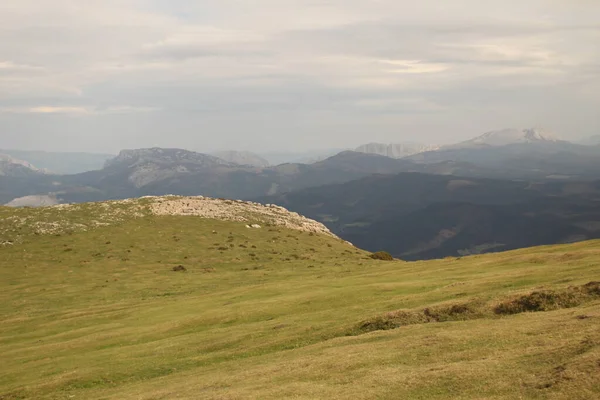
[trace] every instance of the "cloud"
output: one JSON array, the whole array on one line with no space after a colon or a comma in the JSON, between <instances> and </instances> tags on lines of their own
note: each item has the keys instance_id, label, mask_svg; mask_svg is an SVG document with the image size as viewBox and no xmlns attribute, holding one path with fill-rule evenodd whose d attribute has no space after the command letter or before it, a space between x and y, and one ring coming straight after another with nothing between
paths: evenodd
<instances>
[{"instance_id":1,"label":"cloud","mask_svg":"<svg viewBox=\"0 0 600 400\"><path fill-rule=\"evenodd\" d=\"M29 72L40 71L44 69L42 67L23 64L17 64L11 61L0 61L0 73L4 74L8 73Z\"/></svg>"},{"instance_id":2,"label":"cloud","mask_svg":"<svg viewBox=\"0 0 600 400\"><path fill-rule=\"evenodd\" d=\"M95 115L118 114L147 113L150 112L158 111L158 108L146 107L120 106L98 107L66 106L37 106L33 107L0 107L0 113L19 114L59 114L85 116Z\"/></svg>"},{"instance_id":3,"label":"cloud","mask_svg":"<svg viewBox=\"0 0 600 400\"><path fill-rule=\"evenodd\" d=\"M436 142L462 139L497 127L541 124L570 135L580 136L600 132L600 125L592 105L600 103L600 23L600 2L543 0L491 2L471 0L410 2L406 0L204 0L111 0L88 2L73 0L19 0L0 11L0 128L8 126L22 138L47 137L73 128L75 120L89 142L91 136L102 136L109 147L130 141L129 147L162 143L192 147L238 145L248 136L247 146L257 148L276 143L268 137L282 135L281 143L290 142L311 147L358 145L376 130L382 141L412 139L413 133ZM35 147L43 142L30 138L12 145ZM75 139L66 144L84 148L87 141ZM48 146L66 143L48 140Z\"/></svg>"}]
</instances>

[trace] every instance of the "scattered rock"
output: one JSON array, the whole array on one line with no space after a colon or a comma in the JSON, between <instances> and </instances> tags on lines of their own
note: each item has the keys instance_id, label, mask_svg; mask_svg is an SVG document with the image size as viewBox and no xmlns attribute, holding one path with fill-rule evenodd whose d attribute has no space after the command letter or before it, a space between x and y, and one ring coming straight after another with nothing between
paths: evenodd
<instances>
[{"instance_id":1,"label":"scattered rock","mask_svg":"<svg viewBox=\"0 0 600 400\"><path fill-rule=\"evenodd\" d=\"M188 270L184 267L185 266L180 265L174 267L171 269L175 272L184 272Z\"/></svg>"}]
</instances>

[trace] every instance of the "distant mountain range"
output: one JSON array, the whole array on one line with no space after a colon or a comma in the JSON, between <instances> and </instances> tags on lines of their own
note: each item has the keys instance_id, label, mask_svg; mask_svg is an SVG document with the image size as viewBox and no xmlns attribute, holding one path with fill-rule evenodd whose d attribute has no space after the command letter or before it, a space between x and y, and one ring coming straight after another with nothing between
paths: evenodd
<instances>
[{"instance_id":1,"label":"distant mountain range","mask_svg":"<svg viewBox=\"0 0 600 400\"><path fill-rule=\"evenodd\" d=\"M277 166L262 168L234 164L213 156L179 149L152 148L122 151L117 157L107 162L104 169L71 175L36 175L30 179L0 178L0 205L21 197L50 195L57 198L59 202L75 202L116 199L149 195L177 194L246 199L287 192L310 187L345 182L375 174L395 174L401 172L420 172L436 174L457 174L463 176L477 176L486 170L464 163L447 162L428 164L418 164L411 161L349 151L341 153L314 164L282 164ZM489 174L497 174L497 171L489 170Z\"/></svg>"},{"instance_id":2,"label":"distant mountain range","mask_svg":"<svg viewBox=\"0 0 600 400\"><path fill-rule=\"evenodd\" d=\"M270 165L269 161L255 153L244 151L219 151L211 154L214 156L234 164L250 166L261 168L267 167Z\"/></svg>"},{"instance_id":3,"label":"distant mountain range","mask_svg":"<svg viewBox=\"0 0 600 400\"><path fill-rule=\"evenodd\" d=\"M363 177L373 173L396 173L409 169L415 164L408 161L395 160L384 157L350 152L344 153L315 164L284 164L272 167L260 168L235 164L213 156L179 149L152 148L122 151L117 157L107 162L104 169L71 175L47 175L33 179L14 179L7 176L0 180L0 203L7 203L16 198L35 195L55 195L61 202L75 202L133 197L146 195L182 194L245 199L299 189L312 186L343 182Z\"/></svg>"},{"instance_id":4,"label":"distant mountain range","mask_svg":"<svg viewBox=\"0 0 600 400\"><path fill-rule=\"evenodd\" d=\"M539 128L534 128L530 129L506 129L495 131L491 131L483 134L475 138L456 144L442 147L442 150L462 148L498 147L518 144L535 143L550 143L565 142L560 140L556 134Z\"/></svg>"},{"instance_id":5,"label":"distant mountain range","mask_svg":"<svg viewBox=\"0 0 600 400\"><path fill-rule=\"evenodd\" d=\"M589 146L600 146L600 135L594 135L580 141L579 144L581 144Z\"/></svg>"},{"instance_id":6,"label":"distant mountain range","mask_svg":"<svg viewBox=\"0 0 600 400\"><path fill-rule=\"evenodd\" d=\"M346 149L337 148L335 149L326 149L307 151L296 152L292 151L280 151L260 153L259 156L268 161L270 165L278 165L291 163L298 164L312 164L326 159L339 153L348 150Z\"/></svg>"},{"instance_id":7,"label":"distant mountain range","mask_svg":"<svg viewBox=\"0 0 600 400\"><path fill-rule=\"evenodd\" d=\"M9 155L0 153L0 176L11 177L28 177L45 173L28 162L23 160L17 159Z\"/></svg>"},{"instance_id":8,"label":"distant mountain range","mask_svg":"<svg viewBox=\"0 0 600 400\"><path fill-rule=\"evenodd\" d=\"M404 158L419 163L438 163L446 161L463 162L472 164L482 168L503 171L504 175L494 176L516 179L594 179L600 176L600 146L587 146L560 140L554 135L547 132L535 129L516 130L512 129L505 130L489 132L474 139L450 146L445 146L436 151L425 152Z\"/></svg>"},{"instance_id":9,"label":"distant mountain range","mask_svg":"<svg viewBox=\"0 0 600 400\"><path fill-rule=\"evenodd\" d=\"M396 174L402 172L414 172L475 178L479 177L541 181L551 179L592 180L600 177L600 147L578 145L558 140L533 140L508 145L449 148L426 152L399 159L366 153L347 151L312 164L295 163L266 167L235 164L214 156L178 149L154 148L122 151L116 158L107 161L103 169L77 174L60 176L49 174L38 178L39 173L29 171L19 180L11 179L5 174L4 183L0 178L0 205L24 196L55 195L61 202L73 202L112 199L149 195L179 194L248 199L287 192L316 186L347 182L374 174ZM27 180L25 175L33 175L34 179Z\"/></svg>"},{"instance_id":10,"label":"distant mountain range","mask_svg":"<svg viewBox=\"0 0 600 400\"><path fill-rule=\"evenodd\" d=\"M314 163L290 163L268 166L265 159L250 153L232 152L210 155L179 149L156 148L127 150L106 161L100 169L69 175L52 174L11 156L0 156L0 203L15 206L33 206L126 198L150 195L203 195L212 197L263 201L278 204L322 222L342 237L369 250L386 250L403 259L418 259L481 253L549 243L556 243L600 237L600 146L575 144L538 130L504 130L488 133L469 141L397 159L401 152L428 150L426 146L413 147L368 145L361 149L367 152L344 151ZM387 156L368 153L385 152Z\"/></svg>"},{"instance_id":11,"label":"distant mountain range","mask_svg":"<svg viewBox=\"0 0 600 400\"><path fill-rule=\"evenodd\" d=\"M24 160L32 166L38 169L47 171L56 174L74 174L103 168L106 161L115 157L115 155L105 154L66 152L24 151L26 150L0 150L0 152L17 159Z\"/></svg>"},{"instance_id":12,"label":"distant mountain range","mask_svg":"<svg viewBox=\"0 0 600 400\"><path fill-rule=\"evenodd\" d=\"M366 144L358 147L355 151L364 153L381 155L393 158L401 158L429 151L434 151L439 149L439 146L422 144L409 142L392 144L372 143Z\"/></svg>"}]
</instances>

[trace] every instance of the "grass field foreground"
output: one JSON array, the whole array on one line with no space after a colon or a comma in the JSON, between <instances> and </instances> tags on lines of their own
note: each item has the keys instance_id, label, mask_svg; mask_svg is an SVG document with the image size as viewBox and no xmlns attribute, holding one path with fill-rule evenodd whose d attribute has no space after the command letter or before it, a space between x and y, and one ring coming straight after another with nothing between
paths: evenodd
<instances>
[{"instance_id":1,"label":"grass field foreground","mask_svg":"<svg viewBox=\"0 0 600 400\"><path fill-rule=\"evenodd\" d=\"M381 261L335 237L270 226L250 230L244 223L185 216L154 216L147 212L145 199L126 203L84 205L68 212L59 208L0 210L0 399L319 399L445 399L585 399L600 398L600 295L592 282L600 281L600 243L596 241L535 248L503 253L421 262Z\"/></svg>"}]
</instances>

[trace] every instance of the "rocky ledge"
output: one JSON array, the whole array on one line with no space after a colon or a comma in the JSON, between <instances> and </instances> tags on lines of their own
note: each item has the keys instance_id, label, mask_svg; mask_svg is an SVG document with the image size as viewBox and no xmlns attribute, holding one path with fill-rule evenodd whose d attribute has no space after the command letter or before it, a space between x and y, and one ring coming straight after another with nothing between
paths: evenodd
<instances>
[{"instance_id":1,"label":"rocky ledge","mask_svg":"<svg viewBox=\"0 0 600 400\"><path fill-rule=\"evenodd\" d=\"M260 227L261 224L267 226L279 226L312 233L335 236L325 225L279 206L270 204L264 205L253 202L238 200L215 199L201 196L193 197L182 197L168 196L166 197L146 197L150 202L150 211L155 215L178 215L197 216L205 218L243 222L248 226L254 228Z\"/></svg>"}]
</instances>

